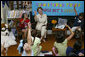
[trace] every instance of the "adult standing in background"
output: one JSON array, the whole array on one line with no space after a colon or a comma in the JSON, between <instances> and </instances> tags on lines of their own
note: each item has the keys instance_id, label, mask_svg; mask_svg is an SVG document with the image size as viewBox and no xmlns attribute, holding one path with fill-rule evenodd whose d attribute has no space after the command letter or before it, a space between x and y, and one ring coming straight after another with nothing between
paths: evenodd
<instances>
[{"instance_id":1,"label":"adult standing in background","mask_svg":"<svg viewBox=\"0 0 85 57\"><path fill-rule=\"evenodd\" d=\"M34 14L35 12L35 14L34 18L37 23L36 27L36 31L37 30L41 31L41 40L42 38L45 43L45 40L44 38L46 38L46 33L47 29L46 31L47 23L47 15L45 14L43 14L43 9L40 7L38 7L37 10L37 12L35 10ZM37 13L38 11L39 14L37 16Z\"/></svg>"}]
</instances>

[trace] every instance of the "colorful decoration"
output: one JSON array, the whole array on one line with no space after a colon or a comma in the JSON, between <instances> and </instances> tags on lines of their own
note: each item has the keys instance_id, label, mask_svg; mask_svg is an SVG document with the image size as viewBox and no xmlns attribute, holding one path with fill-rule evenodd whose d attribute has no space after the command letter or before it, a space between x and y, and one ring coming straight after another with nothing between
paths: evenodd
<instances>
[{"instance_id":1,"label":"colorful decoration","mask_svg":"<svg viewBox=\"0 0 85 57\"><path fill-rule=\"evenodd\" d=\"M56 26L54 25L58 22L56 20L52 20L51 22L53 25L54 28Z\"/></svg>"},{"instance_id":2,"label":"colorful decoration","mask_svg":"<svg viewBox=\"0 0 85 57\"><path fill-rule=\"evenodd\" d=\"M38 7L42 7L43 9L43 13L47 14L47 16L75 16L74 7L75 5L76 9L76 10L78 14L82 12L84 12L84 1L32 1L32 15L34 15L34 11L38 11L37 10ZM38 13L37 12L37 14L38 14Z\"/></svg>"},{"instance_id":3,"label":"colorful decoration","mask_svg":"<svg viewBox=\"0 0 85 57\"><path fill-rule=\"evenodd\" d=\"M56 24L58 22L56 20L52 20L51 22L52 24Z\"/></svg>"}]
</instances>

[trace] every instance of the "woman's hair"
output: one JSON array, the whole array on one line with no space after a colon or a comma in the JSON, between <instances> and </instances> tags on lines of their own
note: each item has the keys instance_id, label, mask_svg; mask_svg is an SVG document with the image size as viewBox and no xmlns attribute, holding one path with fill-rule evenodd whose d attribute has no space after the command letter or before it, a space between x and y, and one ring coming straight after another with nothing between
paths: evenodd
<instances>
[{"instance_id":1,"label":"woman's hair","mask_svg":"<svg viewBox=\"0 0 85 57\"><path fill-rule=\"evenodd\" d=\"M37 13L39 9L43 10L42 7L38 7L37 9Z\"/></svg>"},{"instance_id":2,"label":"woman's hair","mask_svg":"<svg viewBox=\"0 0 85 57\"><path fill-rule=\"evenodd\" d=\"M73 51L71 51L75 53L80 50L82 46L82 42L79 40L77 40L74 45L73 47Z\"/></svg>"},{"instance_id":3,"label":"woman's hair","mask_svg":"<svg viewBox=\"0 0 85 57\"><path fill-rule=\"evenodd\" d=\"M24 14L28 14L27 13L23 13L22 16L22 18L24 18Z\"/></svg>"},{"instance_id":4,"label":"woman's hair","mask_svg":"<svg viewBox=\"0 0 85 57\"><path fill-rule=\"evenodd\" d=\"M64 42L65 38L65 36L63 32L62 31L58 31L60 32L57 32L56 41L57 43L61 43Z\"/></svg>"}]
</instances>

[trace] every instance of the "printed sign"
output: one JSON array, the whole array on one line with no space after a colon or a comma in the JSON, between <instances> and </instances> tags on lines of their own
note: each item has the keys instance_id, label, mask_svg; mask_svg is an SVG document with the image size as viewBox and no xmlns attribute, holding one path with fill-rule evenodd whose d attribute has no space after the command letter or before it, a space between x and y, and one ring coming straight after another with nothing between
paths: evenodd
<instances>
[{"instance_id":1,"label":"printed sign","mask_svg":"<svg viewBox=\"0 0 85 57\"><path fill-rule=\"evenodd\" d=\"M32 1L32 15L34 15L34 11L38 11L37 10L38 7L42 7L43 9L43 13L48 15L49 16L75 16L74 8L74 4L78 14L82 12L84 12L84 1ZM38 13L37 12L37 14L38 14Z\"/></svg>"}]
</instances>

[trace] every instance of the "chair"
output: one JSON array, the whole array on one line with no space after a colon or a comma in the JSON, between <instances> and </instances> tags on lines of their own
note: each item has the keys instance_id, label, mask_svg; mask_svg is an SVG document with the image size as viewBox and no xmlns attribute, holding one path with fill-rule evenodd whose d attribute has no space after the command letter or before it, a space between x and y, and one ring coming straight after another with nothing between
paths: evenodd
<instances>
[{"instance_id":1,"label":"chair","mask_svg":"<svg viewBox=\"0 0 85 57\"><path fill-rule=\"evenodd\" d=\"M21 19L16 19L15 21L14 19L14 23L17 31L17 39L22 39L23 33L20 27L19 26L19 22L20 24L19 20Z\"/></svg>"}]
</instances>

